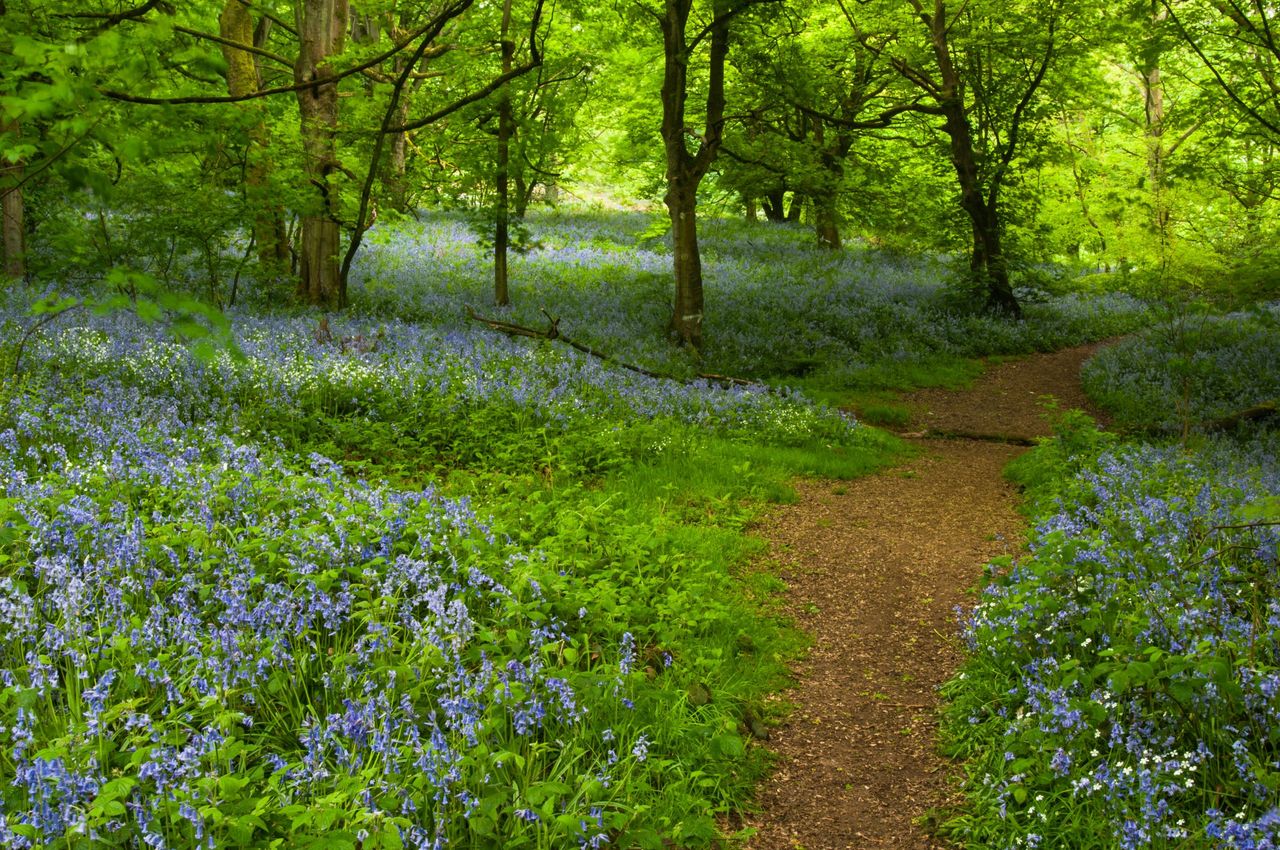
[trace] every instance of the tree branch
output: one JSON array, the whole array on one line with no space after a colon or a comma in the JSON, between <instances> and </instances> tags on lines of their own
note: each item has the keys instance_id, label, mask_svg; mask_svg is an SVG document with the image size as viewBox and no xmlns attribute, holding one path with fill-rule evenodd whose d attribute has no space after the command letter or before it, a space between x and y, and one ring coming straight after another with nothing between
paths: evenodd
<instances>
[{"instance_id":1,"label":"tree branch","mask_svg":"<svg viewBox=\"0 0 1280 850\"><path fill-rule=\"evenodd\" d=\"M289 59L256 46L233 41L217 35L188 28L184 26L174 25L173 30L199 39L206 40L269 59L278 63L291 70L295 64Z\"/></svg>"},{"instance_id":2,"label":"tree branch","mask_svg":"<svg viewBox=\"0 0 1280 850\"><path fill-rule=\"evenodd\" d=\"M544 309L540 310L550 323L545 331L517 324L489 318L479 315L473 306L467 305L468 318L490 328L511 336L562 342L572 348L609 364L652 378L688 384L701 380L736 386L758 386L769 390L773 389L767 385L741 378L711 373L700 373L692 380L654 371L622 361L608 354L564 336L559 330L560 318L554 317Z\"/></svg>"},{"instance_id":3,"label":"tree branch","mask_svg":"<svg viewBox=\"0 0 1280 850\"><path fill-rule=\"evenodd\" d=\"M368 227L366 223L370 200L389 126L396 115L404 88L414 73L414 69L430 49L432 44L449 22L463 13L473 4L474 0L458 0L453 5L445 7L430 24L430 29L422 35L422 40L394 82L394 86L381 122L380 131L376 137L361 192L359 208L354 230L340 268L339 277L344 286L364 234Z\"/></svg>"},{"instance_id":4,"label":"tree branch","mask_svg":"<svg viewBox=\"0 0 1280 850\"><path fill-rule=\"evenodd\" d=\"M238 0L239 3L252 11L256 12L261 15L264 19L268 20L292 34L295 38L300 37L297 29L280 18L256 6L248 0Z\"/></svg>"},{"instance_id":5,"label":"tree branch","mask_svg":"<svg viewBox=\"0 0 1280 850\"><path fill-rule=\"evenodd\" d=\"M282 94L298 92L334 84L343 79L375 67L401 52L416 41L431 28L431 23L414 30L411 34L382 53L354 66L308 82L262 89L248 94L236 96L194 96L162 98L139 96L111 89L98 89L103 96L113 100L146 105L171 105L235 103Z\"/></svg>"},{"instance_id":6,"label":"tree branch","mask_svg":"<svg viewBox=\"0 0 1280 850\"><path fill-rule=\"evenodd\" d=\"M1055 51L1056 17L1051 17L1048 23L1048 45L1033 78L1016 107L1010 122L1009 136L997 166L992 174L988 197L988 206L993 205L1005 175L1015 153L1022 122L1026 112L1036 92L1042 83Z\"/></svg>"},{"instance_id":7,"label":"tree branch","mask_svg":"<svg viewBox=\"0 0 1280 850\"><path fill-rule=\"evenodd\" d=\"M1177 15L1173 10L1170 0L1159 0L1168 12L1170 18L1178 28L1184 39L1211 73L1221 88L1233 102L1251 117L1280 138L1280 126L1263 117L1257 110L1247 104L1231 87L1226 81L1216 67L1208 58Z\"/></svg>"},{"instance_id":8,"label":"tree branch","mask_svg":"<svg viewBox=\"0 0 1280 850\"><path fill-rule=\"evenodd\" d=\"M384 127L382 133L408 132L434 123L473 103L482 100L512 80L522 76L542 64L543 58L541 50L537 44L536 36L540 23L544 0L538 0L533 14L529 36L530 60L518 67L493 79L489 84L464 97L430 114L398 126Z\"/></svg>"}]
</instances>

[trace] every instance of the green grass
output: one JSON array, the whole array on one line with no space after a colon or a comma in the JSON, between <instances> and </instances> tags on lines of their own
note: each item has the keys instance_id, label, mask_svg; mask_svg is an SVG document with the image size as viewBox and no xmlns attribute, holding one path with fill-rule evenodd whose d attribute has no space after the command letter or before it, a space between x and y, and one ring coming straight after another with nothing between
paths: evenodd
<instances>
[{"instance_id":1,"label":"green grass","mask_svg":"<svg viewBox=\"0 0 1280 850\"><path fill-rule=\"evenodd\" d=\"M752 523L773 505L794 501L797 475L847 480L881 469L912 453L912 448L886 433L863 427L843 443L812 442L796 446L765 445L709 435L692 426L651 422L640 435L615 435L649 448L605 469L576 465L578 435L546 436L538 462L443 467L438 457L386 447L384 431L337 427L322 433L342 433L347 463L365 477L418 485L437 479L449 495L467 496L493 516L494 530L568 568L571 577L557 590L608 622L597 631L634 633L646 679L636 696L636 724L653 736L655 750L681 754L660 788L661 799L645 802L674 821L656 827L666 835L682 829L690 847L706 843L721 816L743 809L771 762L767 750L755 743L762 732L782 719L788 707L766 697L790 683L790 667L809 640L778 612L778 592L786 588L765 556L766 544L751 532ZM665 671L664 652L678 660ZM519 443L527 453L532 440Z\"/></svg>"}]
</instances>

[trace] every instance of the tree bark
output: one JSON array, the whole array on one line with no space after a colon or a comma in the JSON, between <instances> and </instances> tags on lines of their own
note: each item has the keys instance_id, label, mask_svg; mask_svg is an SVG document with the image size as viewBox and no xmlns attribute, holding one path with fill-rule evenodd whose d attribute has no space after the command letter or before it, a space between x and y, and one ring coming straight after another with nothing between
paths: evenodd
<instances>
[{"instance_id":1,"label":"tree bark","mask_svg":"<svg viewBox=\"0 0 1280 850\"><path fill-rule=\"evenodd\" d=\"M255 120L249 131L249 139L246 151L245 187L253 217L253 232L260 265L269 277L284 271L289 253L281 206L272 200L269 182L268 129L262 115L262 104L258 101L247 101L239 107L251 111ZM253 53L223 43L222 52L227 63L227 86L229 96L248 95L258 91L260 86L257 66ZM255 31L250 9L238 0L228 0L219 18L219 35L227 41L250 46L255 45Z\"/></svg>"},{"instance_id":2,"label":"tree bark","mask_svg":"<svg viewBox=\"0 0 1280 850\"><path fill-rule=\"evenodd\" d=\"M24 177L24 164L21 160L5 167L0 182L0 216L3 220L2 228L3 260L4 276L15 279L23 279L26 275L25 250L25 207L23 190L20 184ZM0 120L0 132L20 135L21 128L17 120Z\"/></svg>"},{"instance_id":3,"label":"tree bark","mask_svg":"<svg viewBox=\"0 0 1280 850\"><path fill-rule=\"evenodd\" d=\"M509 86L504 86L500 94L497 143L494 257L494 296L496 305L505 306L510 304L508 271L509 219L509 181L510 143L513 126L512 109ZM509 73L512 68L515 45L510 39L512 0L504 1L501 35L502 73Z\"/></svg>"},{"instance_id":4,"label":"tree bark","mask_svg":"<svg viewBox=\"0 0 1280 850\"><path fill-rule=\"evenodd\" d=\"M961 191L961 205L970 220L973 238L970 268L975 280L984 286L987 292L986 309L1020 318L1021 310L1013 291L1001 242L997 191L993 189L985 196L979 178L971 127L959 95L955 94L941 103L946 114L944 128L950 140L951 157Z\"/></svg>"},{"instance_id":5,"label":"tree bark","mask_svg":"<svg viewBox=\"0 0 1280 850\"><path fill-rule=\"evenodd\" d=\"M523 219L526 215L531 202L534 189L537 183L530 183L526 181L522 174L518 173L514 176L515 190L515 213L517 217Z\"/></svg>"},{"instance_id":6,"label":"tree bark","mask_svg":"<svg viewBox=\"0 0 1280 850\"><path fill-rule=\"evenodd\" d=\"M384 169L383 182L388 198L389 207L400 213L409 213L409 197L407 177L408 147L408 134L404 132L390 134L388 156ZM396 119L399 124L403 124L408 120L410 104L407 98L398 105Z\"/></svg>"},{"instance_id":7,"label":"tree bark","mask_svg":"<svg viewBox=\"0 0 1280 850\"><path fill-rule=\"evenodd\" d=\"M971 273L987 288L986 308L1020 318L1021 310L1012 288L1001 243L998 203L998 185L992 185L984 194L984 185L980 178L972 128L964 102L963 81L952 59L947 39L949 30L945 17L942 0L937 0L934 16L926 16L941 83L936 99L944 118L944 131L948 137L952 164L956 173L961 195L961 206L970 219L973 235L973 250L971 258Z\"/></svg>"},{"instance_id":8,"label":"tree bark","mask_svg":"<svg viewBox=\"0 0 1280 850\"><path fill-rule=\"evenodd\" d=\"M340 272L341 227L339 187L335 178L342 170L337 156L336 137L339 115L337 82L300 89L297 94L300 110L305 172L313 190L308 209L303 213L300 259L300 294L308 303L330 307L342 307L346 301L345 285ZM328 61L342 52L349 19L349 0L302 0L298 23L300 46L294 75L297 85L334 76Z\"/></svg>"},{"instance_id":9,"label":"tree bark","mask_svg":"<svg viewBox=\"0 0 1280 850\"><path fill-rule=\"evenodd\" d=\"M1148 176L1153 205L1153 223L1160 246L1161 258L1166 257L1171 216L1166 189L1166 152L1164 142L1166 123L1165 95L1160 60L1160 55L1157 51L1149 60L1141 73L1144 98L1145 128L1147 148ZM1167 8L1157 4L1152 16L1153 37L1159 39L1161 29L1167 20Z\"/></svg>"},{"instance_id":10,"label":"tree bark","mask_svg":"<svg viewBox=\"0 0 1280 850\"><path fill-rule=\"evenodd\" d=\"M664 72L661 94L663 113L661 132L665 148L667 189L665 199L672 226L675 295L670 328L677 341L699 352L703 344L703 285L696 224L696 199L698 186L718 153L723 137L725 98L725 67L729 46L729 22L734 10L726 0L712 0L713 17L705 31L710 36L706 98L702 131L696 151L690 153L685 138L695 135L686 125L686 105L690 54L698 39L691 45L686 36L686 29L694 0L664 0L663 30Z\"/></svg>"},{"instance_id":11,"label":"tree bark","mask_svg":"<svg viewBox=\"0 0 1280 850\"><path fill-rule=\"evenodd\" d=\"M766 195L763 199L763 207L767 221L775 223L779 223L785 221L786 217L785 212L785 191L779 190Z\"/></svg>"},{"instance_id":12,"label":"tree bark","mask_svg":"<svg viewBox=\"0 0 1280 850\"><path fill-rule=\"evenodd\" d=\"M669 189L665 198L672 224L674 264L676 288L672 327L681 342L700 351L703 341L702 331L704 300L702 275L697 233L696 210L696 184L681 180Z\"/></svg>"},{"instance_id":13,"label":"tree bark","mask_svg":"<svg viewBox=\"0 0 1280 850\"><path fill-rule=\"evenodd\" d=\"M838 196L833 192L825 193L814 198L814 225L818 243L823 247L833 250L839 250L843 247L839 227Z\"/></svg>"}]
</instances>

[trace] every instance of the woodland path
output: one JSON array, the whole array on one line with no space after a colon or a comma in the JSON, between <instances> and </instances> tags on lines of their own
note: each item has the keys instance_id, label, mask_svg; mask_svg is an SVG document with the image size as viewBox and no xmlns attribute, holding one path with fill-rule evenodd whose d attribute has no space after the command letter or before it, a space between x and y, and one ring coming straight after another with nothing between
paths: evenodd
<instances>
[{"instance_id":1,"label":"woodland path","mask_svg":"<svg viewBox=\"0 0 1280 850\"><path fill-rule=\"evenodd\" d=\"M938 752L938 686L952 676L962 658L955 608L970 605L984 566L993 557L1018 551L1023 533L1015 489L1002 478L1002 467L1025 448L974 436L1027 442L1049 432L1041 402L1044 395L1057 397L1060 408L1089 408L1079 384L1079 368L1097 346L1086 346L994 365L969 390L923 390L903 398L914 414L916 432L906 435L923 450L905 465L847 483L817 480L798 483L798 502L777 510L757 528L784 571L786 612L813 637L813 648L797 669L797 685L783 696L796 708L768 744L780 757L773 775L759 786L760 813L748 822L759 831L747 846L753 850L918 850L950 847L920 824L932 811L956 802L956 767Z\"/></svg>"}]
</instances>

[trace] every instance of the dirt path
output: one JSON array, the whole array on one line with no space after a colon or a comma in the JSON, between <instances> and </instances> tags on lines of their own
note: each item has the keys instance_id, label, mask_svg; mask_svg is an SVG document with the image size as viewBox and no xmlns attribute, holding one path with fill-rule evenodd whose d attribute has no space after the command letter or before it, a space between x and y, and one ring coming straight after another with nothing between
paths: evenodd
<instances>
[{"instance_id":1,"label":"dirt path","mask_svg":"<svg viewBox=\"0 0 1280 850\"><path fill-rule=\"evenodd\" d=\"M917 439L923 454L904 466L851 482L802 482L797 503L779 510L759 529L784 567L788 611L814 639L814 648L797 671L797 686L784 697L796 706L787 725L775 731L770 745L780 757L777 769L757 794L762 813L750 823L759 830L748 846L753 850L814 850L947 847L919 822L932 811L956 801L953 766L937 752L938 686L951 676L961 659L955 608L969 603L986 561L1018 548L1023 533L1014 490L1001 476L1002 467L1023 448L1006 443L969 439ZM984 435L1024 441L1048 433L1039 400L1052 393L1064 408L1086 406L1077 376L1091 346L996 365L969 391L922 391L905 399L916 415L915 434Z\"/></svg>"}]
</instances>

